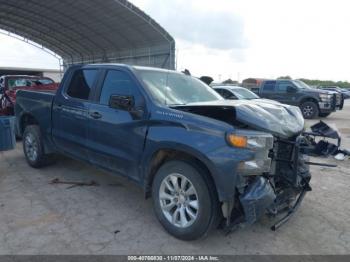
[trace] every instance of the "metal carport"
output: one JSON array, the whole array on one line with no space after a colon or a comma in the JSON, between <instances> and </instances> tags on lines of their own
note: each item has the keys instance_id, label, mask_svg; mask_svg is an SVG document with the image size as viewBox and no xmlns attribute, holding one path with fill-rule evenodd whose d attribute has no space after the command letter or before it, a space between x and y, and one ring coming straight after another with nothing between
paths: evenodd
<instances>
[{"instance_id":1,"label":"metal carport","mask_svg":"<svg viewBox=\"0 0 350 262\"><path fill-rule=\"evenodd\" d=\"M10 35L20 36L23 40L31 44L38 45L45 50L49 50L61 57L64 66L80 63L114 62L138 65L142 65L173 69L175 68L175 41L165 30L150 17L134 5L125 0L0 0L0 28Z\"/></svg>"}]
</instances>

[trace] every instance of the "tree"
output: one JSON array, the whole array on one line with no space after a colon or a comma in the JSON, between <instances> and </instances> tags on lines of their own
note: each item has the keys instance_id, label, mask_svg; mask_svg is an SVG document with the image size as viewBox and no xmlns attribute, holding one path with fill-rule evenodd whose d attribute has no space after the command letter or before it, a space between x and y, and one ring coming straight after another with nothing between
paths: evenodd
<instances>
[{"instance_id":1,"label":"tree","mask_svg":"<svg viewBox=\"0 0 350 262\"><path fill-rule=\"evenodd\" d=\"M286 80L291 80L293 79L289 76L280 76L282 77L278 77L277 79Z\"/></svg>"},{"instance_id":2,"label":"tree","mask_svg":"<svg viewBox=\"0 0 350 262\"><path fill-rule=\"evenodd\" d=\"M231 79L228 79L224 81L221 83L226 84L230 84L235 85L233 84L238 84L238 82Z\"/></svg>"},{"instance_id":3,"label":"tree","mask_svg":"<svg viewBox=\"0 0 350 262\"><path fill-rule=\"evenodd\" d=\"M208 85L210 85L214 80L212 77L208 76L204 76L200 77L200 80Z\"/></svg>"}]
</instances>

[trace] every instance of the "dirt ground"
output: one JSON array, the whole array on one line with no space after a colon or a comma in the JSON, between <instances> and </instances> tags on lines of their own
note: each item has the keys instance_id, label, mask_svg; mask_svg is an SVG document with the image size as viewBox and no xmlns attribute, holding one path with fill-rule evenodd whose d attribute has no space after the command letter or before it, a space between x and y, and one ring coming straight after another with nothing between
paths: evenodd
<instances>
[{"instance_id":1,"label":"dirt ground","mask_svg":"<svg viewBox=\"0 0 350 262\"><path fill-rule=\"evenodd\" d=\"M29 168L25 161L22 151L22 145L18 142L16 150L0 153L0 254L214 254L350 254L350 160L338 161L331 158L316 160L338 164L337 168L312 167L313 178L311 182L314 191L308 193L300 209L290 221L276 232L270 230L271 220L264 218L253 226L242 228L226 237L220 230L213 231L206 239L192 242L179 241L165 232L157 221L153 212L151 200L144 200L143 190L125 179L116 177L79 162L65 158L60 159L57 164L40 170ZM336 124L342 134L344 148L350 149L350 101L347 101L345 109L325 119L327 123ZM50 185L50 181L56 178L63 180L90 181L95 179L101 186L91 187L77 187L68 189L66 185ZM308 121L308 125L317 121Z\"/></svg>"}]
</instances>

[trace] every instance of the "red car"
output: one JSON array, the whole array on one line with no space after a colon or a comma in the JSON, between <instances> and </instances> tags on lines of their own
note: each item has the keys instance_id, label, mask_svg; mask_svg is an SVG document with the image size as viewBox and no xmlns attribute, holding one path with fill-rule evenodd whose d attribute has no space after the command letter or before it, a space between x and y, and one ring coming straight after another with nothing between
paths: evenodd
<instances>
[{"instance_id":1,"label":"red car","mask_svg":"<svg viewBox=\"0 0 350 262\"><path fill-rule=\"evenodd\" d=\"M56 83L51 79L47 77L31 76L6 75L5 75L0 77L0 115L14 115L14 107L16 100L16 94L18 90L48 91L57 90L59 85L60 84Z\"/></svg>"}]
</instances>

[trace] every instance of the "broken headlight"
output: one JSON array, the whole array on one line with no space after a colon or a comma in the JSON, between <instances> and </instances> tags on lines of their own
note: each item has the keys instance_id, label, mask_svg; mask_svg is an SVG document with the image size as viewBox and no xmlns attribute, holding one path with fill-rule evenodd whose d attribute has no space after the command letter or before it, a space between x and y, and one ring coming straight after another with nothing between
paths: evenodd
<instances>
[{"instance_id":1,"label":"broken headlight","mask_svg":"<svg viewBox=\"0 0 350 262\"><path fill-rule=\"evenodd\" d=\"M269 156L269 152L273 147L274 139L271 134L247 130L241 130L234 133L227 134L227 142L232 146L240 148L244 148L252 150L254 153L254 159L247 161L243 161L239 163L238 168L238 172L243 175L258 175L270 171L271 163L271 159Z\"/></svg>"}]
</instances>

